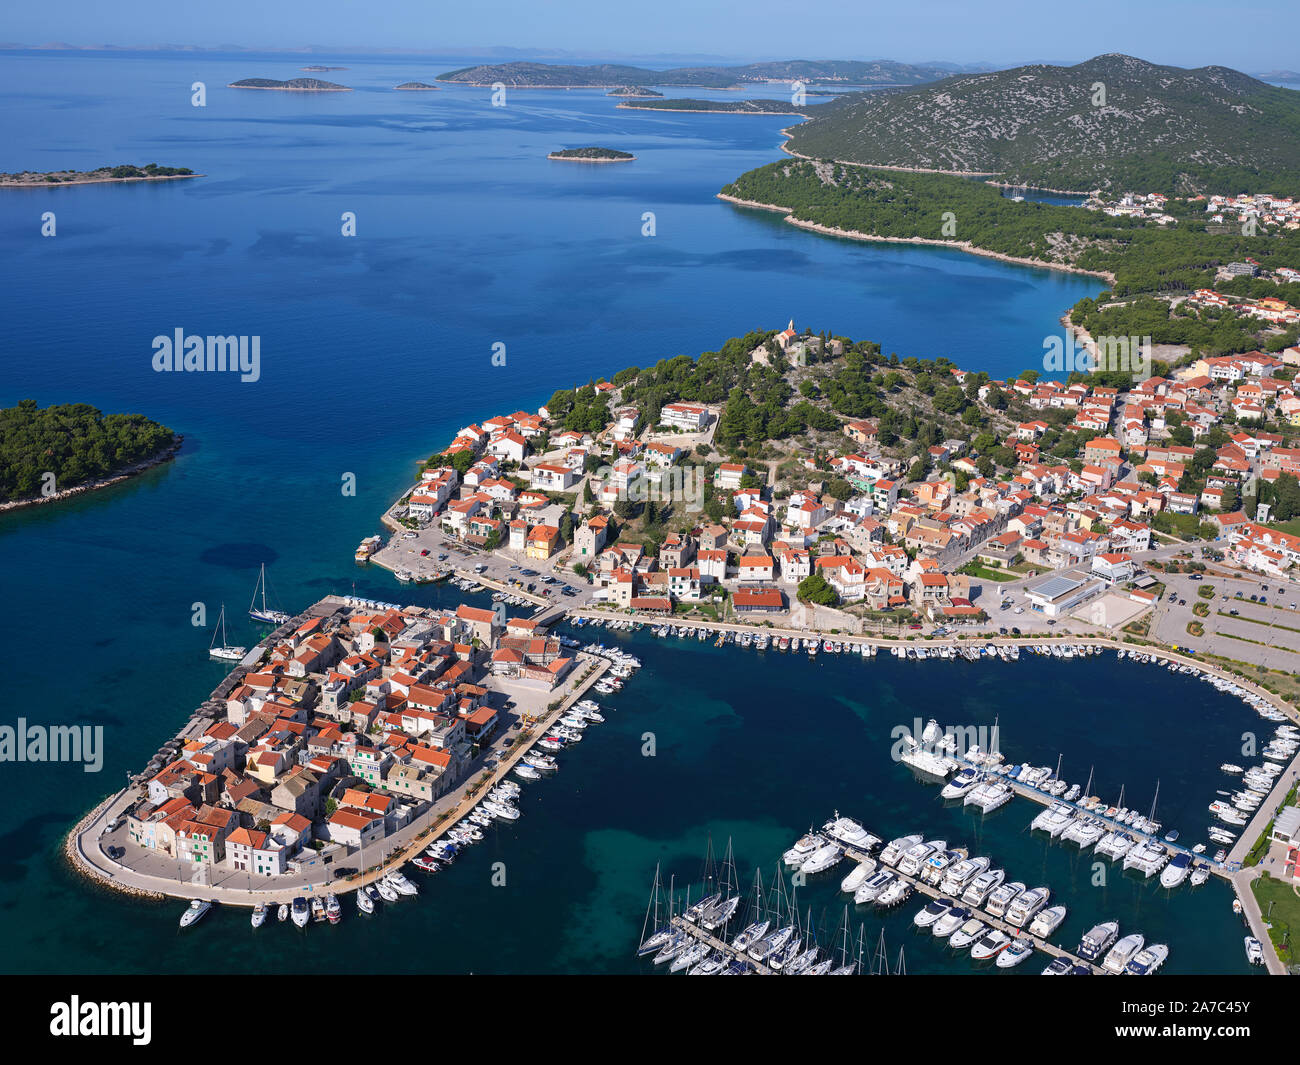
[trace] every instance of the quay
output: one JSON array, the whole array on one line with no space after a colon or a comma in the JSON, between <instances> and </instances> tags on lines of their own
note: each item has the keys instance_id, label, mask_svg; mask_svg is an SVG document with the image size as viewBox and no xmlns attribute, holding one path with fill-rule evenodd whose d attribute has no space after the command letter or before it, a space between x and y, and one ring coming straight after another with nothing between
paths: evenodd
<instances>
[{"instance_id":1,"label":"quay","mask_svg":"<svg viewBox=\"0 0 1300 1065\"><path fill-rule=\"evenodd\" d=\"M678 915L672 918L670 925L689 934L694 938L732 960L743 960L750 970L759 975L777 975L776 971L765 964L755 961L742 951L738 951L729 943L719 939L704 929Z\"/></svg>"},{"instance_id":2,"label":"quay","mask_svg":"<svg viewBox=\"0 0 1300 1065\"><path fill-rule=\"evenodd\" d=\"M1029 933L1028 928L1019 928L977 907L966 907L972 916L1013 937L1029 940L1036 950L1057 958L1064 958L1072 964L1085 967L1091 974L1105 975L1105 971L1095 964L1087 961L1065 948ZM741 960L751 970L760 975L777 975L776 971L762 963L756 962L743 951L738 951L730 944L678 915L671 920L672 926L685 932L731 960ZM936 886L925 883L917 877L902 873L897 868L881 865L868 852L845 846L845 859L854 862L871 861L881 869L886 869L911 886L913 890L933 899L946 898Z\"/></svg>"},{"instance_id":3,"label":"quay","mask_svg":"<svg viewBox=\"0 0 1300 1065\"><path fill-rule=\"evenodd\" d=\"M516 766L558 719L566 714L612 666L608 658L577 651L576 682L554 709L523 725L508 747L493 745L481 754L478 767L470 769L458 785L390 837L379 863L345 878L334 879L332 866L313 864L314 870L280 876L278 886L258 889L236 874L224 878L241 886L186 879L133 868L109 857L104 848L104 829L135 802L137 789L147 773L133 775L125 788L104 799L68 833L63 850L75 870L104 886L143 897L199 899L252 908L260 903L278 904L302 895L350 892L374 882L420 854L453 827ZM330 616L349 603L343 597L327 596L259 642L193 713L172 741L160 748L160 754L203 732L214 719L223 699L275 641L310 618Z\"/></svg>"},{"instance_id":4,"label":"quay","mask_svg":"<svg viewBox=\"0 0 1300 1065\"><path fill-rule=\"evenodd\" d=\"M1068 960L1073 964L1086 967L1091 974L1105 974L1101 967L1083 959L1071 951L1037 936L1031 935L1027 927L1020 928L992 915L981 907L967 907L972 916L1011 936L1029 940L1037 951ZM910 884L914 890L934 899L946 898L936 886L924 882L917 877L903 873L895 866L879 866L892 872L900 879ZM872 859L867 852L845 846L846 858L856 862Z\"/></svg>"}]
</instances>

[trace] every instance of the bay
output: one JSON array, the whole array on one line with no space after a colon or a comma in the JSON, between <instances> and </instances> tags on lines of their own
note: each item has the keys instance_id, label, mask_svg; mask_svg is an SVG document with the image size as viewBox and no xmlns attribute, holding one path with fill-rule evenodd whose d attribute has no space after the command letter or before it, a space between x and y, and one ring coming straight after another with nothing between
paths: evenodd
<instances>
[{"instance_id":1,"label":"bay","mask_svg":"<svg viewBox=\"0 0 1300 1065\"><path fill-rule=\"evenodd\" d=\"M2 191L0 233L7 260L0 401L81 402L153 416L187 435L179 459L127 483L74 501L0 516L1 639L20 665L10 693L29 721L105 726L105 770L6 764L0 782L6 824L0 856L0 922L10 971L259 971L275 964L238 913L217 913L173 952L157 946L175 933L174 910L90 890L64 868L58 848L68 826L169 737L224 672L204 657L211 630L191 623L201 603L209 626L223 602L237 643L257 639L242 610L263 561L280 604L294 610L330 591L418 600L448 593L409 589L352 564L351 550L413 476L415 463L471 420L544 402L554 389L682 353L694 354L751 329L795 323L875 340L901 356L941 356L1000 377L1036 364L1061 312L1098 283L944 250L832 241L715 200L718 187L776 156L786 118L621 111L601 91L514 92L496 109L486 88L397 93L390 86L465 64L348 57L333 78L357 91L324 95L225 90L237 77L295 77L303 57L10 53L0 65L0 123L8 170L130 162L190 166L205 178L145 185ZM635 971L630 952L654 861L664 857L693 875L706 834L734 834L744 864L771 863L792 837L838 804L878 829L922 830L950 815L878 762L882 707L927 713L944 680L866 663L871 689L821 663L746 661L655 646L607 731L567 757L565 771L526 800L526 817L424 891L442 900L284 943L295 968L346 955L363 971ZM261 379L153 372L151 340L174 331L261 337ZM1078 737L1055 707L1041 721L1043 745L1088 748L1131 700L1105 662L1070 666L1110 696L1080 702ZM1219 934L1185 950L1172 934L1173 964L1235 964L1241 946L1230 913ZM546 161L547 151L586 143L634 151L636 163L598 168ZM1015 689L982 692L979 713L1003 696L1034 706L1056 691L1055 666L1035 681L1022 661ZM1208 921L1228 904L1211 884L1166 910ZM1166 720L1173 761L1200 765L1201 733ZM632 752L644 727L664 728L672 755L644 761ZM1170 769L1161 800L1205 805L1199 781L1177 784ZM509 888L491 889L483 872L495 857L507 862ZM39 236L43 212L56 213L57 237ZM207 107L190 106L193 82L207 85ZM356 214L357 237L340 235L344 212ZM508 349L505 368L489 362L496 342ZM1050 868L1059 891L1077 873ZM646 211L654 214L655 236L641 236ZM844 761L829 778L817 760Z\"/></svg>"}]
</instances>

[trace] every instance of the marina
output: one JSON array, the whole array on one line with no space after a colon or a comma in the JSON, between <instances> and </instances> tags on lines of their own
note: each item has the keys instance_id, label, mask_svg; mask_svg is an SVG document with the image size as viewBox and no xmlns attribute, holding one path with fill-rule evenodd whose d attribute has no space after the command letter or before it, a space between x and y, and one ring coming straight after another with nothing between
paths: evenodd
<instances>
[{"instance_id":1,"label":"marina","mask_svg":"<svg viewBox=\"0 0 1300 1065\"><path fill-rule=\"evenodd\" d=\"M931 900L912 920L917 928L929 930L951 948L969 951L974 962L996 959L996 968L1010 969L1041 953L1050 959L1043 975L1123 973L1146 941L1133 932L1122 955L1095 950L1095 956L1077 952L1048 939L1065 918L1066 906L1044 909L1052 893L1047 887L1028 889L1019 883L1001 892L991 904L984 884L969 898L953 899L991 864L987 857L971 859L964 847L949 851L946 842L916 843L920 836L902 837L879 849L883 841L869 834L868 846L843 845L839 826L851 824L862 834L860 825L837 814L818 833L808 832L784 856L785 865L808 877L847 860L858 865L840 889L856 886L854 905L890 909L915 896ZM687 967L693 975L775 975L785 963L808 954L810 961L823 953L810 929L813 922L800 922L797 900L784 898L784 877L777 876L776 905L764 904L759 873L750 899L741 906L734 883L719 882L721 889L661 923L658 911L660 875L657 869L638 953L657 966L684 956L687 964L669 968L670 973ZM798 967L796 973L853 975L864 973L861 951L864 929L859 926L857 960L847 948L836 957L830 949L821 969ZM1140 973L1155 972L1169 954L1162 944L1159 952L1144 960ZM731 901L726 920L709 923L700 918L723 901ZM850 912L846 906L834 942L849 941ZM815 861L830 846L838 856L826 863ZM734 913L733 931L743 929L729 938L721 932ZM854 876L867 868L879 870L869 881Z\"/></svg>"},{"instance_id":2,"label":"marina","mask_svg":"<svg viewBox=\"0 0 1300 1065\"><path fill-rule=\"evenodd\" d=\"M694 765L715 764L725 750L727 759L746 751L749 758L762 757L771 730L780 726L776 711L809 683L835 683L845 691L853 689L856 672L865 668L880 670L874 684L881 694L863 705L863 722L872 720L888 731L875 707L880 697L888 704L888 693L898 685L910 685L914 667L889 654L876 665L862 664L859 656L821 653L813 658L800 653L782 675L761 671L724 668L737 652L730 647L715 647L715 639L656 639L644 626L615 629L599 626L607 631L599 635L599 645L609 657L598 656L602 662L613 664L613 653L634 658L645 665L635 684L625 685L619 693L601 698L598 712L607 723L574 731L585 737L582 758L569 758L557 752L547 751L540 742L531 749L538 758L551 757L564 764L554 782L533 784L520 780L525 793L533 787L545 789L545 803L535 804L526 793L518 807L523 814L522 830L514 830L505 822L491 818L492 831L476 825L492 843L461 849L452 865L430 858L439 871L433 874L407 872L407 876L420 887L420 894L452 899L483 921L502 920L502 915L487 903L501 896L491 891L482 898L466 895L467 885L489 875L488 868L502 848L517 881L519 868L554 868L553 876L564 877L556 862L563 862L580 871L591 868L637 866L637 851L621 848L610 852L597 835L581 834L573 841L586 849L577 852L565 842L562 825L582 816L596 783L606 777L621 783L629 777L651 787L659 772L670 765L692 771ZM995 854L1012 869L1027 872L1046 859L1054 871L1046 870L1027 886L1050 883L1061 900L1082 902L1081 908L1071 905L1069 915L1052 938L1068 950L1089 923L1115 916L1127 931L1136 925L1173 945L1174 950L1162 971L1194 971L1204 964L1204 951L1221 940L1212 936L1196 943L1183 943L1161 913L1148 907L1140 914L1120 896L1101 913L1090 914L1086 899L1095 898L1083 876L1075 880L1069 863L1063 865L1048 852L1039 859L1030 834L1019 835L1022 826L1014 816L1007 822L1003 813L994 813L985 818L972 806L940 801L937 787L914 784L911 774L883 773L872 786L872 794L890 796L891 822L898 823L897 803L903 800L911 824L930 824L942 811L947 828L936 827L935 835L978 841L987 835L989 841L971 853ZM373 913L364 920L354 919L362 904L352 901L353 887L338 891L343 905L343 921L326 936L307 938L348 942L354 947L377 935L430 934L438 907L405 905L409 900L397 895L388 918L383 914L385 899L375 898ZM792 744L797 757L816 760L829 771L799 785L799 794L828 805L841 797L819 785L824 774L826 785L859 780L863 765L890 764L887 755L861 745L857 750L829 751L810 739ZM1226 945L1211 948L1224 951L1224 959L1243 959L1241 932L1231 933L1240 926L1220 893L1202 897L1197 893L1187 894L1185 887L1175 896L1179 915L1196 912L1206 928L1215 928L1215 913L1228 913ZM721 704L720 700L745 710L744 717L750 724L744 735L728 732L725 748L713 740L699 750L693 727L703 723L699 708ZM958 963L945 943L927 933L922 944L907 943L907 972L973 972L970 961ZM825 897L857 863L843 862L841 867L810 878L807 888L800 888L800 897L810 899L815 910L831 913L824 923L833 928L844 896L833 901ZM696 802L686 804L673 800L656 808L655 820L623 807L610 792L608 801L618 810L617 823L645 825L641 830L654 835L659 817L667 815L670 823L694 824ZM1004 682L996 679L1003 671L962 660L938 668L962 672L959 689L977 699L985 688L992 695ZM1041 656L1029 655L1022 657L1017 673L1023 672L1025 693L1037 693L1043 680L1061 668L1078 670L1098 668L1079 660L1068 666L1049 665ZM670 764L662 759L633 758L631 765L616 753L625 743L637 744L646 727L654 728L662 749L680 749ZM886 909L869 907L897 951L899 937L912 927L913 905L902 904ZM757 800L778 810L790 808L791 798L775 787L775 782L747 776L746 788L758 796ZM595 654L593 636L586 624L577 628L565 625L558 631L571 633L580 654ZM827 722L848 737L855 736L862 722L838 712ZM1002 710L1002 733L1021 737L1018 748L1027 741L1015 712ZM224 928L222 907L217 907L192 943L213 938L211 930ZM1132 764L1098 749L1096 758L1104 764L1114 763L1122 774L1134 780ZM1177 773L1163 773L1166 777L1160 793L1177 795L1182 789ZM599 971L626 971L625 964L612 954L598 962ZM994 966L988 972L1037 972L1041 967L1025 962L1011 969ZM968 721L976 704L958 703L954 712ZM249 910L244 909L238 923L244 937L249 937ZM383 606L386 596L374 592L357 600ZM1046 759L1046 750L1025 748L1031 763ZM789 846L789 836L784 842L759 848L767 856ZM727 801L718 796L719 816L744 819L744 815L727 814ZM1163 670L1136 673L1150 676L1152 683L1164 684ZM644 902L644 881L627 885ZM758 844L767 838L760 824L751 829ZM877 925L868 918L867 942L877 935ZM1051 739L1052 745L1063 744L1068 751L1075 748L1065 737ZM1076 850L1057 847L1063 861ZM453 594L449 585L440 585L436 595ZM422 848L410 852L410 857L429 858ZM1228 736L1240 735L1240 725L1229 725ZM1093 662L1115 661L1113 656L1091 657ZM1215 762L1209 768L1217 778L1223 776ZM518 965L527 968L523 953L517 953ZM670 716L663 713L665 704L676 708ZM1205 689L1210 698L1221 698L1216 691ZM224 947L230 947L228 935L220 937ZM430 875L428 891L420 878ZM830 933L823 929L818 940L826 939ZM735 918L729 926L733 934L737 926ZM251 938L272 930L264 927ZM766 653L777 653L774 642ZM636 934L633 927L623 942ZM1201 891L1213 891L1213 882ZM1044 910L1058 903L1055 897ZM521 847L528 857L519 858ZM600 905L599 899L585 904ZM1058 759L1053 750L1052 764Z\"/></svg>"}]
</instances>

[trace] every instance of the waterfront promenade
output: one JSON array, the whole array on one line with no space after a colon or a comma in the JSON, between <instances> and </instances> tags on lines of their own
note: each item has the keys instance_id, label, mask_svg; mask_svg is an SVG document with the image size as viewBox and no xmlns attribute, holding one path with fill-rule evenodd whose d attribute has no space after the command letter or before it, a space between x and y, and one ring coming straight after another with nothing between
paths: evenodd
<instances>
[{"instance_id":1,"label":"waterfront promenade","mask_svg":"<svg viewBox=\"0 0 1300 1065\"><path fill-rule=\"evenodd\" d=\"M241 906L288 901L295 895L354 890L414 857L465 815L478 799L510 770L538 737L597 681L609 664L603 657L580 654L581 662L561 703L528 732L502 734L456 789L374 848L378 862L354 853L336 859L332 865L312 863L265 886L252 884L246 874L208 866L208 875L195 878L194 868L151 854L141 855L128 847L129 857L119 861L109 858L104 848L114 837L100 838L100 829L127 807L135 793L126 790L104 801L68 838L68 855L84 873L117 890L161 898L204 898ZM1291 706L1245 679L1179 653L1103 637L1087 637L1063 634L1045 638L975 636L898 640L877 636L849 636L849 642L887 649L891 647L958 648L1064 643L1137 651L1161 661L1182 664L1218 676L1264 698L1294 721L1300 720ZM665 621L712 633L739 632L805 638L815 635L807 630L764 625L758 620L751 622L671 619L639 619L653 628ZM1282 971L1249 888L1250 872L1229 876L1242 902L1244 917L1263 944L1270 971ZM1274 793L1243 834L1229 861L1237 861L1250 848L1297 775L1299 760L1280 779ZM591 619L611 619L612 613L529 597L553 621L566 614ZM344 602L324 600L289 625L301 624L302 618L331 612ZM196 714L182 730L183 737L202 730L210 721ZM336 869L360 866L363 859L367 867L344 879L333 879ZM219 685L218 692L237 682L238 669ZM466 573L465 577L494 587L479 574ZM818 638L845 639L844 634L821 633ZM509 748L503 744L508 735L515 736ZM1224 876L1232 870L1215 869ZM522 594L511 586L509 594Z\"/></svg>"},{"instance_id":2,"label":"waterfront promenade","mask_svg":"<svg viewBox=\"0 0 1300 1065\"><path fill-rule=\"evenodd\" d=\"M295 896L356 890L417 856L463 818L489 790L505 777L548 729L599 680L611 663L598 656L580 654L573 680L562 688L558 706L545 712L531 727L502 731L479 757L460 783L411 822L384 839L375 849L379 861L362 869L356 864L370 856L354 852L331 864L310 860L299 871L255 884L248 875L222 867L190 866L151 852L131 854L140 849L127 846L127 859L110 858L104 847L118 842L124 828L106 836L102 830L115 818L120 817L138 797L134 788L123 789L97 806L68 835L65 850L76 869L107 887L145 897L201 898L241 906L292 901ZM355 875L335 878L336 869L357 868Z\"/></svg>"}]
</instances>

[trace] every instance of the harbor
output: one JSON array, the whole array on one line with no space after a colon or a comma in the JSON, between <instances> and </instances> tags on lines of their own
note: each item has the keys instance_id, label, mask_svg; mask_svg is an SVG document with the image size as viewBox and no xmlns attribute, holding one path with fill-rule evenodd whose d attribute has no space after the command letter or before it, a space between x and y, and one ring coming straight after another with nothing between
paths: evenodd
<instances>
[{"instance_id":1,"label":"harbor","mask_svg":"<svg viewBox=\"0 0 1300 1065\"><path fill-rule=\"evenodd\" d=\"M920 898L934 901L915 915L912 923L978 962L992 962L994 968L1009 969L1030 962L1036 952L1051 959L1043 974L1096 975L1123 972L1144 947L1144 937L1133 932L1120 941L1117 924L1092 928L1076 951L1047 938L1063 922L1068 907L1058 904L1047 887L1028 889L1020 882L1003 886L1007 871L992 868L989 857L973 857L966 847L949 847L945 840L922 841L921 835L902 837L887 843L837 811L818 833L810 831L782 856L786 868L796 870L791 884L827 874L845 862L857 867L840 882L840 891L853 897L856 918L868 907L888 911ZM751 898L743 901L732 880L705 876L703 891L720 888L689 906L689 891L681 913L672 913L661 923L659 908L661 877L657 869L638 955L669 972L685 971L690 975L864 975L865 924L859 924L857 955L849 949L851 917L848 905L830 944L820 946L811 917L804 922L794 889L787 900L780 870L765 903L759 872ZM1152 943L1150 969L1130 970L1155 972L1169 955L1169 947ZM677 900L670 894L670 912Z\"/></svg>"},{"instance_id":2,"label":"harbor","mask_svg":"<svg viewBox=\"0 0 1300 1065\"><path fill-rule=\"evenodd\" d=\"M188 882L161 875L163 862L153 871L120 863L126 849L116 846L116 836L139 786L187 743L204 733L224 710L224 703L265 651L295 628L351 610L402 610L397 604L349 596L328 596L302 615L285 621L244 656L172 740L163 745L144 773L135 775L126 788L105 800L68 835L65 854L84 874L118 890L143 896L184 898L207 904L218 902L255 909L255 928L267 907L278 907L284 921L289 903L307 902L312 911L324 896L335 900L337 891L356 891L358 908L365 914L367 903L416 891L397 889L405 862L430 874L451 863L460 851L484 838L481 829L495 820L517 821L518 779L537 781L559 769L553 754L541 751L558 751L582 739L581 730L604 719L586 693L611 669L628 678L636 667L630 662L600 655L578 654L581 671L558 699L535 714L522 714L517 733L485 748L461 785L427 807L419 817L387 838L375 865L366 865L364 846L357 856L361 870L309 863L300 874L276 878L270 886L254 888L250 877L193 878ZM209 910L186 909L182 928L198 922Z\"/></svg>"}]
</instances>

